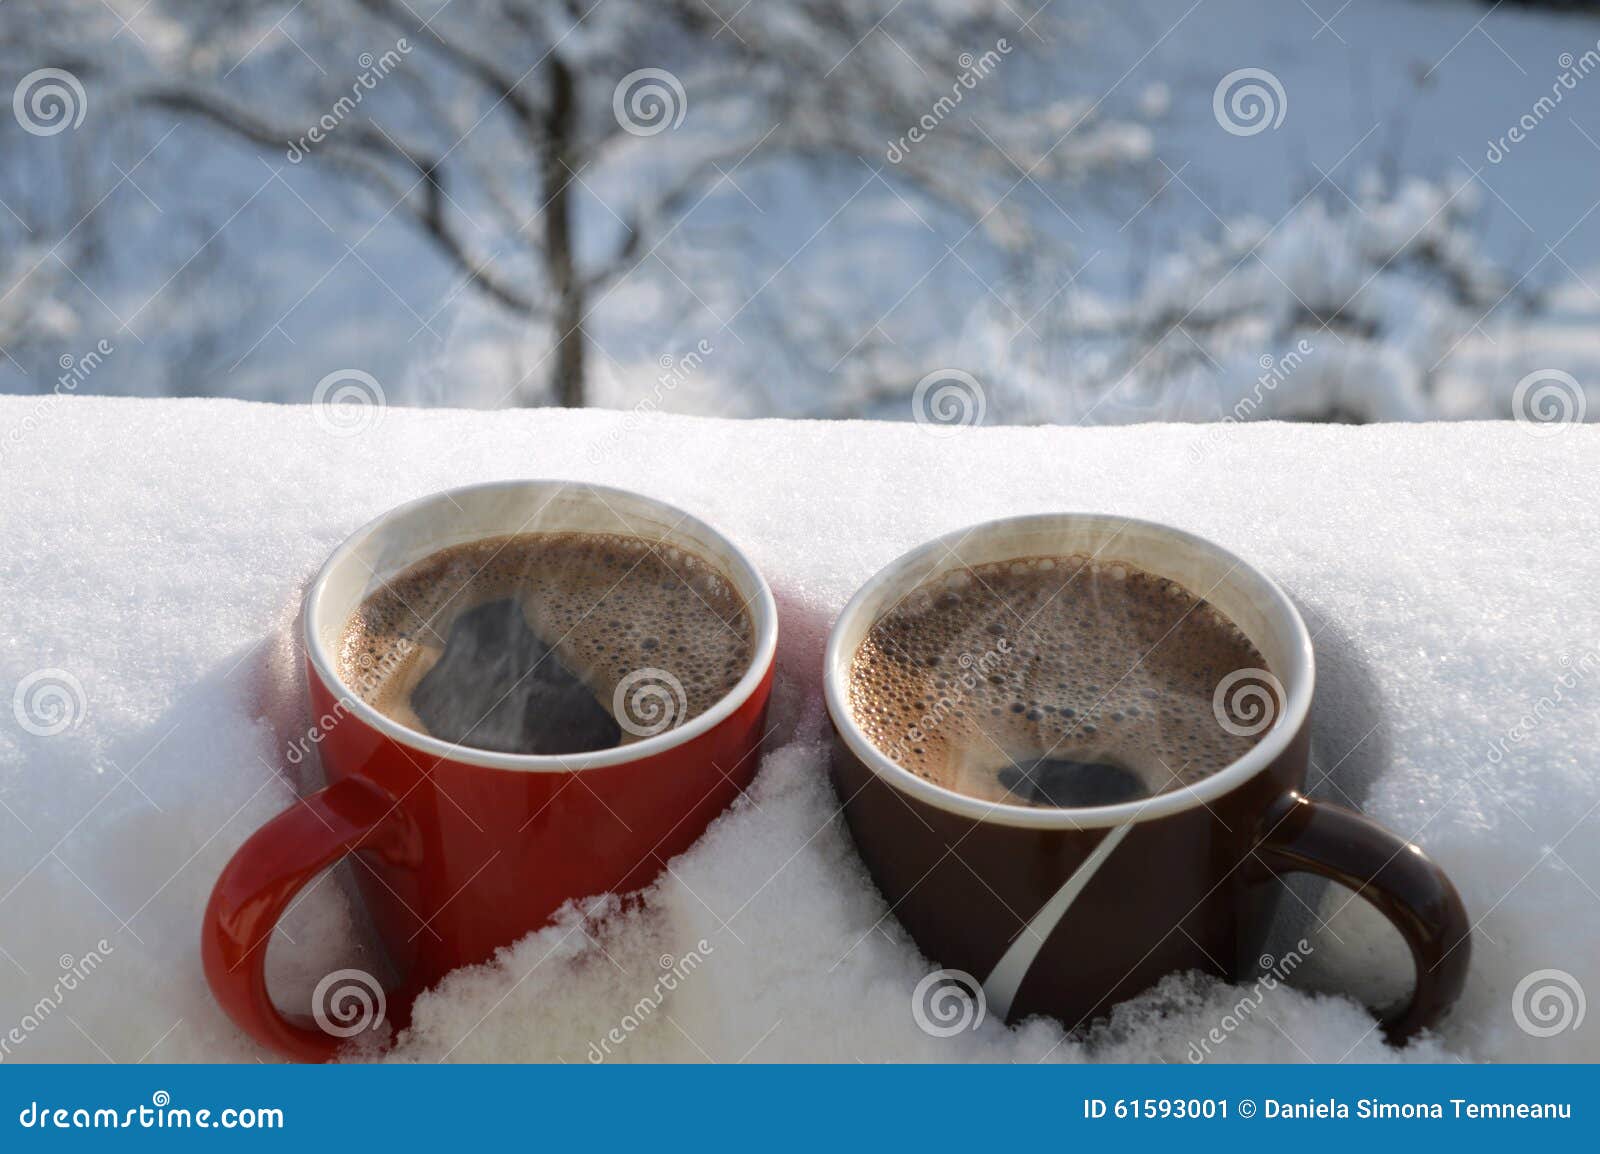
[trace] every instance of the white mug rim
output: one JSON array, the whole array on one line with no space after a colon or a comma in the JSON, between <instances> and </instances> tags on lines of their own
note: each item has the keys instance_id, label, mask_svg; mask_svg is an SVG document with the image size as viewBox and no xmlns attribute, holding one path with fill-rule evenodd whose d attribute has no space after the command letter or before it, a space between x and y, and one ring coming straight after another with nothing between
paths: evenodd
<instances>
[{"instance_id":1,"label":"white mug rim","mask_svg":"<svg viewBox=\"0 0 1600 1154\"><path fill-rule=\"evenodd\" d=\"M1315 682L1315 664L1311 638L1301 615L1283 589L1266 574L1215 542L1162 522L1099 513L1076 511L1025 515L989 520L936 537L899 556L868 579L840 612L829 633L824 660L824 697L834 727L845 745L876 777L903 793L943 811L983 823L1041 830L1068 830L1108 828L1167 817L1214 803L1272 765L1288 748L1307 721ZM869 740L849 709L845 672L854 653L844 654L845 638L882 589L920 571L918 583L952 567L937 564L979 534L996 535L1055 526L1067 521L1087 521L1137 527L1212 556L1257 582L1269 603L1261 607L1274 619L1294 669L1268 671L1281 678L1286 698L1280 713L1258 742L1236 760L1197 783L1136 801L1098 807L1046 808L983 801L933 783L898 764Z\"/></svg>"},{"instance_id":2,"label":"white mug rim","mask_svg":"<svg viewBox=\"0 0 1600 1154\"><path fill-rule=\"evenodd\" d=\"M751 699L773 666L777 640L776 604L767 581L749 558L729 537L706 522L669 503L635 491L583 481L535 478L480 483L436 491L396 506L369 520L343 541L326 560L306 593L302 618L302 634L308 659L324 686L338 698L346 711L389 739L437 759L485 768L525 772L570 773L643 761L686 744L716 728ZM323 598L330 578L369 537L393 521L432 505L453 505L470 495L496 491L538 491L545 488L587 491L646 506L668 517L677 526L687 526L716 543L726 558L706 560L721 569L727 561L756 595L745 599L754 634L751 658L739 681L709 709L681 725L633 743L585 753L565 755L500 753L444 741L396 722L366 702L337 674L337 666L318 632Z\"/></svg>"}]
</instances>

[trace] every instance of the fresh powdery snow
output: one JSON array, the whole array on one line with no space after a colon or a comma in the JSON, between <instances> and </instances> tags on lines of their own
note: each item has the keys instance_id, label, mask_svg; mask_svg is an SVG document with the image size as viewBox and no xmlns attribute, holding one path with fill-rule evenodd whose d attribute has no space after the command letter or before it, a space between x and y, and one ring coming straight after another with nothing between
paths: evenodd
<instances>
[{"instance_id":1,"label":"fresh powdery snow","mask_svg":"<svg viewBox=\"0 0 1600 1154\"><path fill-rule=\"evenodd\" d=\"M357 526L395 504L446 486L522 476L585 479L641 490L707 518L744 546L775 587L782 626L774 735L752 790L641 899L600 901L444 982L418 1005L414 1026L386 1050L392 1060L1189 1060L1214 1028L1209 1060L1598 1060L1600 1033L1579 1018L1583 992L1600 993L1600 556L1600 429L1535 430L1517 423L1348 427L1279 424L985 429L938 437L915 424L738 422L599 411L390 411L354 431L314 410L231 401L0 398L0 1035L4 1061L268 1059L210 1001L197 955L200 912L221 865L250 832L310 785L284 752L308 724L294 625L300 592L328 553ZM1409 964L1391 930L1341 889L1304 890L1314 910L1287 899L1280 936L1305 937L1310 957L1290 988L1258 992L1194 976L1174 976L1078 1037L1045 1020L930 1037L911 1015L912 988L933 967L907 940L862 872L825 774L819 657L830 620L857 585L890 559L929 537L989 517L1058 509L1107 511L1167 521L1218 540L1276 576L1307 613L1319 656L1314 793L1353 804L1422 844L1453 876L1476 923L1472 974L1463 1001L1437 1033L1394 1052L1349 990L1380 999ZM279 1001L306 1006L316 980L337 967L375 965L337 870L297 907L270 950ZM662 963L695 952L700 966L662 996ZM94 954L98 967L64 991L58 980Z\"/></svg>"}]
</instances>

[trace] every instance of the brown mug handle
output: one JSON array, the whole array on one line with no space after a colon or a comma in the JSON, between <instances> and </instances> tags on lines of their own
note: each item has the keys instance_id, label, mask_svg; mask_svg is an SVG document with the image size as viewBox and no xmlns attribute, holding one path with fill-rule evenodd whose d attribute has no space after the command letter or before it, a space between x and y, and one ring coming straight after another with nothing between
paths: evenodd
<instances>
[{"instance_id":1,"label":"brown mug handle","mask_svg":"<svg viewBox=\"0 0 1600 1154\"><path fill-rule=\"evenodd\" d=\"M1265 836L1255 852L1272 872L1304 872L1340 882L1377 907L1402 934L1417 968L1415 987L1410 1002L1382 1018L1381 1024L1390 1043L1399 1043L1438 1021L1464 988L1471 952L1471 926L1457 890L1443 871L1416 846L1354 811L1289 792L1269 814Z\"/></svg>"}]
</instances>

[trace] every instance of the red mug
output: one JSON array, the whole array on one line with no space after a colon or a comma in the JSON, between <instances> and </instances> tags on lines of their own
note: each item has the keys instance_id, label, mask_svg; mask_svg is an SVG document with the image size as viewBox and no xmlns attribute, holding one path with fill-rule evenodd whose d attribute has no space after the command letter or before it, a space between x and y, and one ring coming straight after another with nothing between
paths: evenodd
<instances>
[{"instance_id":1,"label":"red mug","mask_svg":"<svg viewBox=\"0 0 1600 1154\"><path fill-rule=\"evenodd\" d=\"M326 1013L286 1014L270 998L265 977L266 944L278 920L303 886L351 853L361 858L356 880L400 984L387 998L403 1021L415 996L456 967L479 962L547 922L567 901L649 885L671 857L687 849L752 779L771 687L777 632L774 598L762 576L737 548L705 523L662 502L616 489L557 481L511 481L474 486L428 496L387 513L360 529L329 558L305 596L303 622L313 731L327 783L248 837L221 872L202 922L202 959L212 992L226 1012L253 1038L295 1060L328 1060L353 1031ZM351 613L378 584L444 547L524 531L536 522L539 530L619 533L683 548L713 563L734 584L752 618L751 662L732 691L705 713L632 744L579 755L515 755L465 748L404 727L367 705L335 675L334 646Z\"/></svg>"}]
</instances>

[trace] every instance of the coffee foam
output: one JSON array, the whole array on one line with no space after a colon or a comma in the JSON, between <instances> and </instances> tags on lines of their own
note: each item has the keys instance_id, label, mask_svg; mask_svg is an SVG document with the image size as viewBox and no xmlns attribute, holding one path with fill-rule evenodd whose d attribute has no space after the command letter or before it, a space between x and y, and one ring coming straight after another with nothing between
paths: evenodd
<instances>
[{"instance_id":1,"label":"coffee foam","mask_svg":"<svg viewBox=\"0 0 1600 1154\"><path fill-rule=\"evenodd\" d=\"M924 582L875 622L853 656L848 683L851 715L872 743L898 764L934 783L986 801L1031 804L1001 783L1040 758L1108 764L1133 772L1149 795L1194 784L1239 758L1261 737L1224 726L1213 706L1218 685L1235 670L1266 670L1264 659L1248 638L1221 612L1180 585L1121 562L1069 556L1022 558L955 570Z\"/></svg>"},{"instance_id":2,"label":"coffee foam","mask_svg":"<svg viewBox=\"0 0 1600 1154\"><path fill-rule=\"evenodd\" d=\"M409 700L418 683L439 660L456 617L487 602L510 598L519 602L529 627L590 690L621 727L623 745L674 728L709 709L735 687L748 667L753 650L751 615L730 580L708 560L675 546L617 534L559 532L488 538L444 549L416 563L372 592L346 622L337 647L336 664L340 679L363 700L399 724L428 733Z\"/></svg>"}]
</instances>

